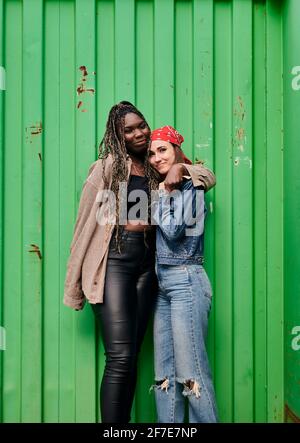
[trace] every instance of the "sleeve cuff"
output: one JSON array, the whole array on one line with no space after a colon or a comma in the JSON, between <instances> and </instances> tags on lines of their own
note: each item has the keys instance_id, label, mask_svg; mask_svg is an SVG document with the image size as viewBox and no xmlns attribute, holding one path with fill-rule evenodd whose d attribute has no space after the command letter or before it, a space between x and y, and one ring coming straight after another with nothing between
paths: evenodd
<instances>
[{"instance_id":1,"label":"sleeve cuff","mask_svg":"<svg viewBox=\"0 0 300 443\"><path fill-rule=\"evenodd\" d=\"M85 304L85 297L83 292L81 288L78 287L78 285L74 285L76 286L72 286L65 288L65 291L63 301L64 305L65 305L72 308L73 309L82 310Z\"/></svg>"},{"instance_id":2,"label":"sleeve cuff","mask_svg":"<svg viewBox=\"0 0 300 443\"><path fill-rule=\"evenodd\" d=\"M213 172L199 164L193 165L183 164L187 170L190 175L192 180L195 187L200 186L204 188L205 192L209 191L211 188L215 186L216 182Z\"/></svg>"}]
</instances>

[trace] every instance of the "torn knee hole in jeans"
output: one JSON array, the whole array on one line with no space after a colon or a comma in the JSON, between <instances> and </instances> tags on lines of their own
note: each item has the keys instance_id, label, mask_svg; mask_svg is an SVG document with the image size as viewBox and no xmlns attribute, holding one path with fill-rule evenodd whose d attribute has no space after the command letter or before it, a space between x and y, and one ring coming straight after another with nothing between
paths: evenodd
<instances>
[{"instance_id":1,"label":"torn knee hole in jeans","mask_svg":"<svg viewBox=\"0 0 300 443\"><path fill-rule=\"evenodd\" d=\"M155 384L150 387L150 391L154 389L159 389L163 391L168 392L169 385L169 381L168 377L166 377L163 379L158 381L157 380Z\"/></svg>"},{"instance_id":2,"label":"torn knee hole in jeans","mask_svg":"<svg viewBox=\"0 0 300 443\"><path fill-rule=\"evenodd\" d=\"M199 398L201 394L200 393L200 386L198 382L194 380L190 379L183 381L184 388L183 393L184 396L195 395L197 399L198 398Z\"/></svg>"}]
</instances>

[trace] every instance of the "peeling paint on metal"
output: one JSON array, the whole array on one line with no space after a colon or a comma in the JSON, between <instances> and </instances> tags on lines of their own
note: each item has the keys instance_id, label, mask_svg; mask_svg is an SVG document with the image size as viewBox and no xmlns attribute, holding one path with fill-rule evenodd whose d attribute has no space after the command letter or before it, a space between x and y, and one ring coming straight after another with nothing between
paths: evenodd
<instances>
[{"instance_id":1,"label":"peeling paint on metal","mask_svg":"<svg viewBox=\"0 0 300 443\"><path fill-rule=\"evenodd\" d=\"M249 169L252 169L252 159L247 156L243 157L236 156L234 160L234 164L235 166L239 166L241 162L247 163L249 167Z\"/></svg>"},{"instance_id":2,"label":"peeling paint on metal","mask_svg":"<svg viewBox=\"0 0 300 443\"><path fill-rule=\"evenodd\" d=\"M239 140L242 140L245 136L245 130L244 128L241 128L237 129L236 135Z\"/></svg>"},{"instance_id":3,"label":"peeling paint on metal","mask_svg":"<svg viewBox=\"0 0 300 443\"><path fill-rule=\"evenodd\" d=\"M84 77L88 75L87 70L85 66L81 66L80 65L79 70L81 70L83 74L82 73L83 77Z\"/></svg>"},{"instance_id":4,"label":"peeling paint on metal","mask_svg":"<svg viewBox=\"0 0 300 443\"><path fill-rule=\"evenodd\" d=\"M239 165L240 161L240 157L236 157L234 160L234 165L237 166Z\"/></svg>"},{"instance_id":5,"label":"peeling paint on metal","mask_svg":"<svg viewBox=\"0 0 300 443\"><path fill-rule=\"evenodd\" d=\"M26 131L30 132L31 135L37 135L41 134L42 130L43 130L42 126L42 122L40 122L38 123L27 128L26 127Z\"/></svg>"},{"instance_id":6,"label":"peeling paint on metal","mask_svg":"<svg viewBox=\"0 0 300 443\"><path fill-rule=\"evenodd\" d=\"M291 421L295 423L300 423L300 417L297 416L291 409L286 402L285 407L285 421Z\"/></svg>"},{"instance_id":7,"label":"peeling paint on metal","mask_svg":"<svg viewBox=\"0 0 300 443\"><path fill-rule=\"evenodd\" d=\"M79 95L85 92L91 92L89 93L94 94L95 92L96 91L92 88L85 88L85 87L83 83L81 83L77 88L77 95Z\"/></svg>"},{"instance_id":8,"label":"peeling paint on metal","mask_svg":"<svg viewBox=\"0 0 300 443\"><path fill-rule=\"evenodd\" d=\"M237 103L235 106L233 110L233 114L235 118L235 130L234 137L232 141L233 147L234 147L239 150L239 151L244 152L245 148L247 142L245 129L244 126L244 122L246 114L246 113L243 101L241 96L237 96Z\"/></svg>"},{"instance_id":9,"label":"peeling paint on metal","mask_svg":"<svg viewBox=\"0 0 300 443\"><path fill-rule=\"evenodd\" d=\"M43 129L42 126L42 122L39 122L39 123L30 127L31 131L30 131L32 136L41 134Z\"/></svg>"},{"instance_id":10,"label":"peeling paint on metal","mask_svg":"<svg viewBox=\"0 0 300 443\"><path fill-rule=\"evenodd\" d=\"M93 95L95 94L95 89L87 86L85 82L87 81L88 73L86 66L80 66L79 69L82 73L82 76L76 89L77 93L78 96L82 94L89 93ZM78 109L82 106L83 102L84 101L80 100L77 105L77 109ZM82 109L81 112L87 112L87 109ZM94 76L96 73L94 70L92 73Z\"/></svg>"},{"instance_id":11,"label":"peeling paint on metal","mask_svg":"<svg viewBox=\"0 0 300 443\"><path fill-rule=\"evenodd\" d=\"M252 169L252 159L247 156L242 159L247 163L249 164L249 169Z\"/></svg>"},{"instance_id":12,"label":"peeling paint on metal","mask_svg":"<svg viewBox=\"0 0 300 443\"><path fill-rule=\"evenodd\" d=\"M6 349L6 331L4 327L0 326L0 349L1 351L5 351Z\"/></svg>"},{"instance_id":13,"label":"peeling paint on metal","mask_svg":"<svg viewBox=\"0 0 300 443\"><path fill-rule=\"evenodd\" d=\"M34 249L32 249L27 252L33 252L37 254L40 260L41 258L42 260L42 257L39 246L35 245L36 244L31 244L30 246Z\"/></svg>"},{"instance_id":14,"label":"peeling paint on metal","mask_svg":"<svg viewBox=\"0 0 300 443\"><path fill-rule=\"evenodd\" d=\"M205 144L196 144L195 147L200 148L208 148L210 145L207 143L203 143Z\"/></svg>"},{"instance_id":15,"label":"peeling paint on metal","mask_svg":"<svg viewBox=\"0 0 300 443\"><path fill-rule=\"evenodd\" d=\"M0 90L4 90L6 89L5 74L5 68L2 66L0 66Z\"/></svg>"},{"instance_id":16,"label":"peeling paint on metal","mask_svg":"<svg viewBox=\"0 0 300 443\"><path fill-rule=\"evenodd\" d=\"M238 108L235 108L234 111L234 115L238 117L241 121L243 121L245 117L245 113L244 104L242 99L239 95L237 98L238 102Z\"/></svg>"},{"instance_id":17,"label":"peeling paint on metal","mask_svg":"<svg viewBox=\"0 0 300 443\"><path fill-rule=\"evenodd\" d=\"M32 143L33 137L34 137L41 134L43 130L42 123L43 122L39 122L35 124L25 128L26 134L26 141L30 143Z\"/></svg>"}]
</instances>

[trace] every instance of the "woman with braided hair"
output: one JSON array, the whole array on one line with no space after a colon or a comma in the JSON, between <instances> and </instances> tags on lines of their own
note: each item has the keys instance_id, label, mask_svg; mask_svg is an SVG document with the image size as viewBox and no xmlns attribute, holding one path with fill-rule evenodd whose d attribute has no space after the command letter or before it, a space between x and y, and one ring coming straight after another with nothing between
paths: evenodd
<instances>
[{"instance_id":1,"label":"woman with braided hair","mask_svg":"<svg viewBox=\"0 0 300 443\"><path fill-rule=\"evenodd\" d=\"M130 413L135 390L137 370L137 358L157 294L157 282L155 274L155 228L149 221L149 205L141 217L142 210L135 211L136 196L147 201L151 191L158 188L158 175L148 162L147 151L150 134L150 128L141 112L129 102L123 101L113 106L109 113L105 134L100 144L98 160L91 165L88 176L83 186L68 262L64 294L64 304L76 310L82 309L86 300L90 303L96 318L100 322L106 357L106 363L100 391L101 418L104 423L126 423L130 421ZM165 180L166 187L171 189L182 182L183 174L189 173L196 186L201 184L206 190L215 184L213 173L199 165L193 165L180 163L171 168ZM125 222L124 219L124 199L125 203Z\"/></svg>"}]
</instances>

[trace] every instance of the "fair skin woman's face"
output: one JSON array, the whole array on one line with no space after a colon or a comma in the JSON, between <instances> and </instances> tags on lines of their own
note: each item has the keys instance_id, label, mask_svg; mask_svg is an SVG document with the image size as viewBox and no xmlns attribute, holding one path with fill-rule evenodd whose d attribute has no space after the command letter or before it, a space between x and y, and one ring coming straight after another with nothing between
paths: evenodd
<instances>
[{"instance_id":1,"label":"fair skin woman's face","mask_svg":"<svg viewBox=\"0 0 300 443\"><path fill-rule=\"evenodd\" d=\"M177 163L176 158L176 154L174 146L170 142L157 140L151 142L151 145L149 151L149 161L153 168L157 170L161 176L166 176L172 166Z\"/></svg>"},{"instance_id":2,"label":"fair skin woman's face","mask_svg":"<svg viewBox=\"0 0 300 443\"><path fill-rule=\"evenodd\" d=\"M124 134L126 146L128 153L138 157L146 154L147 150L148 142L150 134L150 130L145 120L141 119L137 114L131 113L126 113L124 121Z\"/></svg>"}]
</instances>

